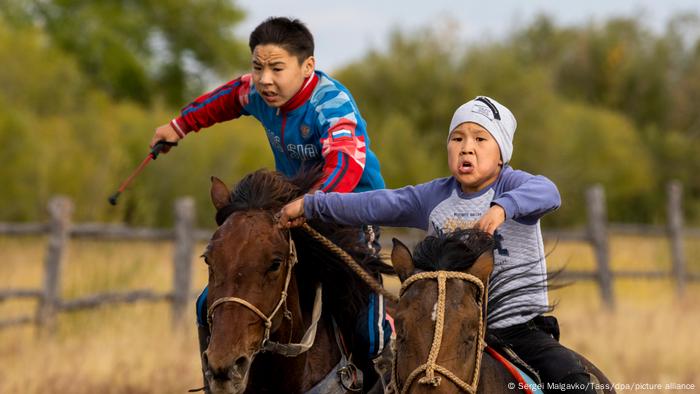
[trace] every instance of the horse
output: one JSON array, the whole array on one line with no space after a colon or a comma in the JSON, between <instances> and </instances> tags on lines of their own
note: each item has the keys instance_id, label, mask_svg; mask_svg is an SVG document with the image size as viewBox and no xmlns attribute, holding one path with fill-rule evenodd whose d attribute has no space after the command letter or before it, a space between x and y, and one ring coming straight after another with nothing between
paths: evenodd
<instances>
[{"instance_id":1,"label":"horse","mask_svg":"<svg viewBox=\"0 0 700 394\"><path fill-rule=\"evenodd\" d=\"M486 350L486 332L488 321L487 308L510 297L504 293L493 299L489 298L489 279L495 284L504 283L497 273L492 275L494 264L493 254L494 240L489 234L471 229L427 237L416 246L413 255L403 243L394 238L391 260L401 282L400 298L394 314L396 334L392 380L389 391L399 393L455 393L460 392L477 393L513 393L515 388L542 388L544 385L517 380L498 359L499 355ZM590 361L579 355L598 392L614 392L613 385ZM508 292L532 291L523 287Z\"/></svg>"},{"instance_id":2,"label":"horse","mask_svg":"<svg viewBox=\"0 0 700 394\"><path fill-rule=\"evenodd\" d=\"M317 169L306 171L291 179L275 171L259 170L243 177L231 192L220 179L213 177L210 192L219 227L213 234L202 257L209 269L209 291L207 301L207 316L211 333L208 346L202 357L206 385L210 393L341 393L359 390L356 369L366 369L361 357L352 362L352 352L356 350L355 318L359 310L367 305L370 288L342 263L338 257L300 228L290 230L278 228L275 215L285 204L304 195L320 181L321 171ZM359 229L309 222L310 225L354 257L370 274L393 273L393 269L382 261L374 251L360 243ZM365 375L365 384L371 379Z\"/></svg>"}]
</instances>

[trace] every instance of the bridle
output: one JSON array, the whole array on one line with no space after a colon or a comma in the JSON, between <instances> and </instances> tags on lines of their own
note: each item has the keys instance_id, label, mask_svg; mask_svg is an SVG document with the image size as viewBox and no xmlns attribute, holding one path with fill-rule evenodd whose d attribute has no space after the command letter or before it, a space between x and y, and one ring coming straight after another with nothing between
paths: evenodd
<instances>
[{"instance_id":1,"label":"bridle","mask_svg":"<svg viewBox=\"0 0 700 394\"><path fill-rule=\"evenodd\" d=\"M264 324L265 329L263 338L256 352L263 351L270 351L290 357L294 357L308 350L313 344L322 308L322 289L321 284L317 285L312 315L312 323L304 335L300 343L289 343L285 344L271 341L269 340L271 332L272 321L284 305L284 316L291 320L291 313L286 306L286 301L288 294L288 289L293 269L298 262L296 248L290 232L289 237L289 253L284 287L280 294L280 298L272 312L268 315L264 314L261 310L251 303L244 299L232 296L219 298L214 301L208 309L207 314L207 322L211 328L216 307L228 302L237 303L247 308L260 317Z\"/></svg>"},{"instance_id":2,"label":"bridle","mask_svg":"<svg viewBox=\"0 0 700 394\"><path fill-rule=\"evenodd\" d=\"M436 372L446 377L467 393L476 393L479 379L481 359L485 345L484 336L487 294L487 289L482 281L475 276L464 272L448 271L432 271L418 273L411 276L403 282L400 292L400 298L410 285L420 280L435 279L438 283L437 315L433 340L427 361L412 371L409 375L399 393L406 393L417 376L425 371L425 376L417 381L422 384L429 384L435 387L439 386L441 382L441 376L436 376ZM465 382L452 372L436 363L441 345L444 327L446 290L446 283L447 279L458 279L475 284L479 292L477 299L479 300L479 321L474 371L470 383ZM397 353L395 353L392 382L392 388L395 392L399 392L396 362Z\"/></svg>"}]
</instances>

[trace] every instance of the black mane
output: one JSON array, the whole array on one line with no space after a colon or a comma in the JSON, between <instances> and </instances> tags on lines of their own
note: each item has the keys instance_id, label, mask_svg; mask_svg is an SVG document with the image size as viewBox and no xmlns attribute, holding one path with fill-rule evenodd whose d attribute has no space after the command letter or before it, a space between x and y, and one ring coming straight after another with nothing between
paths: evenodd
<instances>
[{"instance_id":1,"label":"black mane","mask_svg":"<svg viewBox=\"0 0 700 394\"><path fill-rule=\"evenodd\" d=\"M241 179L231 192L229 205L217 211L216 216L217 225L221 225L233 212L251 210L262 210L276 212L289 202L302 196L312 188L322 177L322 168L317 166L299 172L294 178L287 178L280 172L261 169L247 175Z\"/></svg>"},{"instance_id":2,"label":"black mane","mask_svg":"<svg viewBox=\"0 0 700 394\"><path fill-rule=\"evenodd\" d=\"M295 269L300 291L300 296L305 305L313 304L313 290L318 282L323 283L323 295L324 311L331 311L345 337L352 348L358 312L367 307L370 288L335 254L322 245L301 228L294 228L291 233L296 245L299 261ZM286 204L306 194L313 186L318 184L323 175L321 166L302 169L294 178L288 178L279 172L262 169L247 175L233 188L229 205L217 211L216 222L220 225L234 212L253 210L262 210L274 215ZM364 243L360 242L360 228L342 226L336 224L311 221L308 224L348 253L369 272L376 277L381 273L396 275L393 268L382 261L377 251L373 251Z\"/></svg>"},{"instance_id":3,"label":"black mane","mask_svg":"<svg viewBox=\"0 0 700 394\"><path fill-rule=\"evenodd\" d=\"M413 257L415 267L424 271L437 271L441 270L450 271L459 271L469 269L474 263L480 255L489 250L493 250L495 243L493 238L490 234L474 229L468 229L466 230L459 230L452 232L439 234L435 236L428 236L415 247Z\"/></svg>"},{"instance_id":4,"label":"black mane","mask_svg":"<svg viewBox=\"0 0 700 394\"><path fill-rule=\"evenodd\" d=\"M492 236L487 233L474 229L452 231L427 237L414 248L413 257L415 269L425 271L463 271L470 268L481 254L495 248L495 242ZM548 278L542 279L535 269L540 261L535 261L516 265L494 271L489 281L489 294L487 323L523 314L522 308L515 313L498 308L515 297L528 294L536 294L544 288L556 288L562 285L548 285ZM510 306L529 308L532 313L543 313L550 312L554 309L554 305L545 306L530 304L518 304ZM494 296L498 291L514 280L523 280L524 285L508 289ZM550 281L562 272L558 271L549 275Z\"/></svg>"}]
</instances>

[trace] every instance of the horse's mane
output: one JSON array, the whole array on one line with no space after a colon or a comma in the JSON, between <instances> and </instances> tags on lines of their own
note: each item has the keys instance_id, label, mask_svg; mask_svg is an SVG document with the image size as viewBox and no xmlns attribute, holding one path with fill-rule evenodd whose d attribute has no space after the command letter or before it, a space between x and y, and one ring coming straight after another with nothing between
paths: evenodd
<instances>
[{"instance_id":1,"label":"horse's mane","mask_svg":"<svg viewBox=\"0 0 700 394\"><path fill-rule=\"evenodd\" d=\"M487 233L473 229L442 233L427 237L414 248L413 258L416 269L427 271L445 270L450 271L463 271L470 268L481 254L495 248L495 242L492 236ZM513 316L518 316L528 310L535 313L545 313L554 310L554 305L544 306L532 304L521 304L511 305L519 308L514 313L499 307L515 297L530 294L535 294L548 287L548 282L547 278L542 279L538 271L533 269L538 265L540 261L535 261L510 266L496 271L490 276L487 324ZM511 288L505 286L516 281L525 284ZM559 274L559 271L549 275L549 280ZM505 289L501 293L497 294L501 289ZM549 287L562 287L557 285Z\"/></svg>"},{"instance_id":2,"label":"horse's mane","mask_svg":"<svg viewBox=\"0 0 700 394\"><path fill-rule=\"evenodd\" d=\"M336 254L331 252L302 229L296 228L291 231L296 246L300 264L296 266L297 281L303 282L300 291L312 289L314 281L323 283L323 294L324 310L333 311L333 315L347 339L351 341L358 312L367 306L370 289ZM216 222L220 225L232 214L239 211L262 210L275 214L287 203L302 196L319 183L323 175L321 166L302 168L294 178L288 178L280 172L262 169L246 175L232 190L229 205L218 210L216 214ZM394 274L393 268L382 262L379 254L360 242L360 229L316 221L309 221L309 225L347 252L363 267L374 276L384 273Z\"/></svg>"},{"instance_id":3,"label":"horse's mane","mask_svg":"<svg viewBox=\"0 0 700 394\"><path fill-rule=\"evenodd\" d=\"M285 177L282 173L265 169L261 169L244 176L232 190L230 197L230 204L218 210L216 214L216 221L219 226L233 213L238 211L257 210L271 211L275 213L290 201L302 196L316 184L322 174L319 167L314 167L306 171L300 171L296 177L290 179Z\"/></svg>"},{"instance_id":4,"label":"horse's mane","mask_svg":"<svg viewBox=\"0 0 700 394\"><path fill-rule=\"evenodd\" d=\"M495 243L493 237L487 233L474 229L468 229L445 233L439 233L434 236L428 236L415 247L413 257L415 268L425 271L436 271L440 270L451 271L459 271L469 269L475 262L480 255L489 250L493 250Z\"/></svg>"}]
</instances>

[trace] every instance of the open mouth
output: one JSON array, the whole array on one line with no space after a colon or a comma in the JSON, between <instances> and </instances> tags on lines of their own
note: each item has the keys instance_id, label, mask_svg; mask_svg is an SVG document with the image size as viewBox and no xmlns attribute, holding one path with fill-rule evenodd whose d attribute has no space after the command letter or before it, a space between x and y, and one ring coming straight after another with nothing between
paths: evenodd
<instances>
[{"instance_id":1,"label":"open mouth","mask_svg":"<svg viewBox=\"0 0 700 394\"><path fill-rule=\"evenodd\" d=\"M474 170L474 165L469 161L463 161L459 167L459 172L463 174L469 174L473 172Z\"/></svg>"},{"instance_id":2,"label":"open mouth","mask_svg":"<svg viewBox=\"0 0 700 394\"><path fill-rule=\"evenodd\" d=\"M275 100L278 96L278 94L274 92L267 91L263 91L262 94L262 95L266 100L271 101Z\"/></svg>"}]
</instances>

